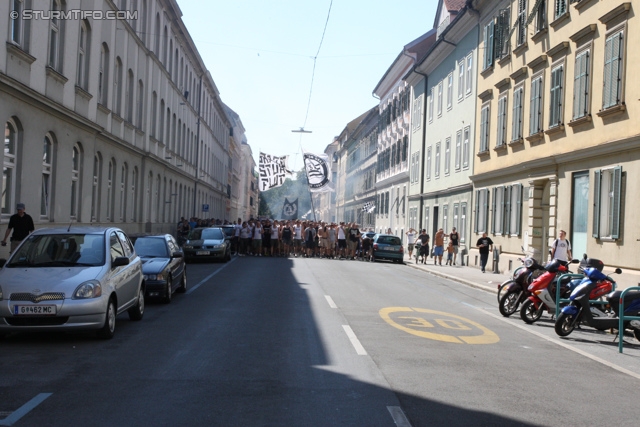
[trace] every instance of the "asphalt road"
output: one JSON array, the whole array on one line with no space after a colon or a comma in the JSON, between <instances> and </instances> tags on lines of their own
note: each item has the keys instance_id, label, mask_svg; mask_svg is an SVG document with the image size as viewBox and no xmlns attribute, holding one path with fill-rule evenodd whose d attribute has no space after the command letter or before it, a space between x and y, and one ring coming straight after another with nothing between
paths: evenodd
<instances>
[{"instance_id":1,"label":"asphalt road","mask_svg":"<svg viewBox=\"0 0 640 427\"><path fill-rule=\"evenodd\" d=\"M516 316L506 319L499 316L495 295L402 265L315 259L281 259L241 257L227 264L189 264L189 292L175 295L172 304L149 303L142 322L130 322L126 314L118 317L115 337L109 341L96 340L91 334L17 334L0 341L0 426L517 426L637 425L637 395L640 391L640 345L629 345L620 356L611 336L579 330L566 341L556 337L549 319L527 326Z\"/></svg>"}]
</instances>

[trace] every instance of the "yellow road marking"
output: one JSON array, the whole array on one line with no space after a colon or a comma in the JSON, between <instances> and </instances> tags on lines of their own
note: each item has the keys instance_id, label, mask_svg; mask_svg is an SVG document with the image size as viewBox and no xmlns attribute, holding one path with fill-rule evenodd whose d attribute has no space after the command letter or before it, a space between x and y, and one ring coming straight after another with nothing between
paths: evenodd
<instances>
[{"instance_id":1,"label":"yellow road marking","mask_svg":"<svg viewBox=\"0 0 640 427\"><path fill-rule=\"evenodd\" d=\"M421 308L399 307L387 307L379 311L380 316L390 325L400 330L419 337L451 343L484 344L492 344L499 342L499 337L494 332L475 322L460 316L444 312ZM435 333L427 330L436 328L450 330L452 334ZM397 314L406 314L401 316L393 316ZM425 314L428 316L421 316L415 314Z\"/></svg>"}]
</instances>

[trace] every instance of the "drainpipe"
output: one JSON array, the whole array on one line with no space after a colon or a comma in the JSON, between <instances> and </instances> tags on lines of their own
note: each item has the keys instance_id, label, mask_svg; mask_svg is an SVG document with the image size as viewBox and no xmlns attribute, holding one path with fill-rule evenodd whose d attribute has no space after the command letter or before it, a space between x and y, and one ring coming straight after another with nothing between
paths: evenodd
<instances>
[{"instance_id":1,"label":"drainpipe","mask_svg":"<svg viewBox=\"0 0 640 427\"><path fill-rule=\"evenodd\" d=\"M421 161L421 165L424 169L425 162L426 142L426 134L427 112L427 95L428 79L428 75L420 72L415 69L413 71L418 74L424 77L424 93L422 110L423 112L422 133ZM420 176L420 189L419 220L419 229L420 231L423 227L422 223L423 219L422 213L424 212L424 178L423 176L424 172L423 168L423 172Z\"/></svg>"},{"instance_id":2,"label":"drainpipe","mask_svg":"<svg viewBox=\"0 0 640 427\"><path fill-rule=\"evenodd\" d=\"M200 77L198 92L197 120L196 125L196 153L195 176L194 183L193 206L193 216L197 218L198 217L197 212L197 184L200 178L199 171L200 145L200 133L201 115L202 81L202 74Z\"/></svg>"}]
</instances>

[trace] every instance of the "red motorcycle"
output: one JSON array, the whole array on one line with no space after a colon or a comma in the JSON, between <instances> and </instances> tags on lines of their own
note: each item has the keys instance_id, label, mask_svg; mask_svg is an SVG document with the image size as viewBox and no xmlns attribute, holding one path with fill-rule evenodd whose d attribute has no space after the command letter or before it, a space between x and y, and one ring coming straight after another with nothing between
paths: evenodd
<instances>
[{"instance_id":1,"label":"red motorcycle","mask_svg":"<svg viewBox=\"0 0 640 427\"><path fill-rule=\"evenodd\" d=\"M520 312L521 317L524 322L530 324L534 323L539 320L544 310L555 315L556 301L556 278L567 273L571 273L568 269L568 263L557 260L553 260L544 267L545 272L535 279L528 288L530 294L526 301L522 304ZM562 280L560 284L560 298L569 298L572 287L572 279L568 277ZM574 279L576 285L580 283L581 279ZM571 262L578 263L578 259Z\"/></svg>"}]
</instances>

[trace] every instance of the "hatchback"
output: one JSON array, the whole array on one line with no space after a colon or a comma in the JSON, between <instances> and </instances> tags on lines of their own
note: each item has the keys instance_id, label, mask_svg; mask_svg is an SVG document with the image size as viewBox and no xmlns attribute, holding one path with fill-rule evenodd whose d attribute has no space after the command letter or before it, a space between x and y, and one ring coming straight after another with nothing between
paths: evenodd
<instances>
[{"instance_id":1,"label":"hatchback","mask_svg":"<svg viewBox=\"0 0 640 427\"><path fill-rule=\"evenodd\" d=\"M373 239L371 261L376 261L380 259L390 260L396 262L403 263L404 251L400 238L394 235L384 234L376 234Z\"/></svg>"},{"instance_id":2,"label":"hatchback","mask_svg":"<svg viewBox=\"0 0 640 427\"><path fill-rule=\"evenodd\" d=\"M218 227L207 227L205 228L196 228L190 231L186 241L183 246L184 255L187 262L198 259L215 260L217 259L226 262L231 259L231 255L230 240L225 235L222 229Z\"/></svg>"},{"instance_id":3,"label":"hatchback","mask_svg":"<svg viewBox=\"0 0 640 427\"><path fill-rule=\"evenodd\" d=\"M141 320L145 311L144 286L141 261L127 235L119 228L71 227L60 229L39 229L28 236L12 254L8 260L0 259L0 336L12 332L62 330L96 330L100 337L109 339L114 336L116 316L127 310L131 320Z\"/></svg>"}]
</instances>

